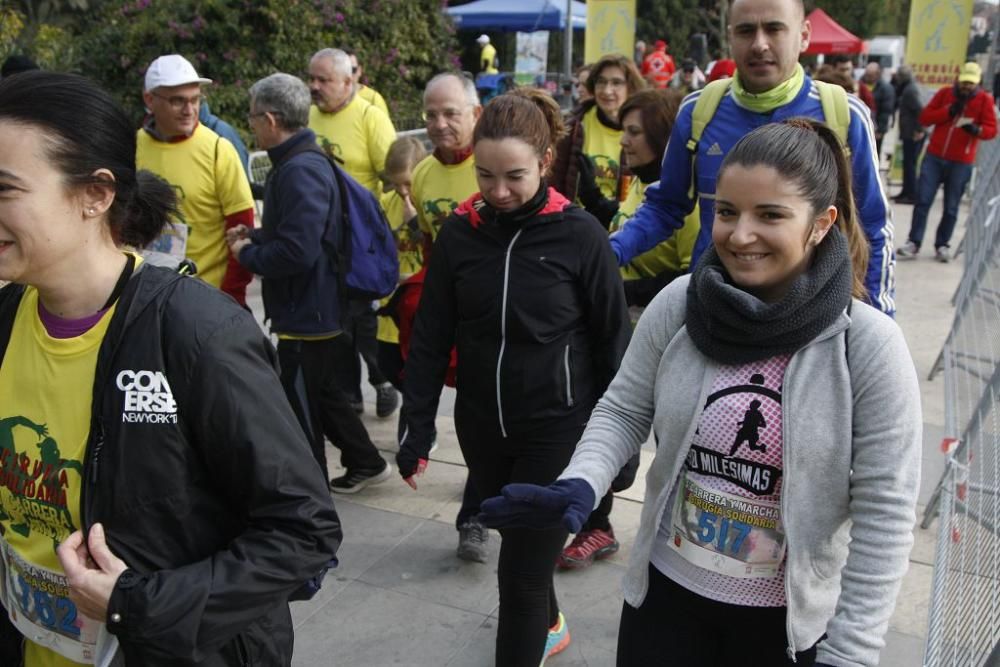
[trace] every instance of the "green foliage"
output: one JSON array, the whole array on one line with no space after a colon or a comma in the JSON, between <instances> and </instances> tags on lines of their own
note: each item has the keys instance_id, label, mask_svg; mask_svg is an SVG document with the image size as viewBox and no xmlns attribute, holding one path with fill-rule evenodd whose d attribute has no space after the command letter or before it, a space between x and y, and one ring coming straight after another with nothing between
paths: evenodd
<instances>
[{"instance_id":1,"label":"green foliage","mask_svg":"<svg viewBox=\"0 0 1000 667\"><path fill-rule=\"evenodd\" d=\"M311 55L320 48L350 46L356 50L371 85L382 93L398 126L410 118L418 118L422 86L433 74L453 67L453 28L441 11L441 0L134 0L127 2L109 0L90 10L79 23L81 53L101 55L81 61L82 72L103 84L138 118L142 113L141 94L145 69L154 58L165 53L179 53L191 60L200 74L216 82L206 89L213 111L247 133L245 122L249 86L256 80L279 70L303 77Z\"/></svg>"},{"instance_id":2,"label":"green foliage","mask_svg":"<svg viewBox=\"0 0 1000 667\"><path fill-rule=\"evenodd\" d=\"M709 53L719 48L722 43L719 3L714 0L637 0L636 38L644 40L650 47L658 39L663 39L669 43L669 51L679 63L688 50L689 37L696 33L703 33L707 36Z\"/></svg>"},{"instance_id":3,"label":"green foliage","mask_svg":"<svg viewBox=\"0 0 1000 667\"><path fill-rule=\"evenodd\" d=\"M0 9L0 61L5 60L9 55L23 53L29 56L44 68L63 70L73 70L78 56L75 43L68 31L61 26L48 23L33 23L30 18L12 9Z\"/></svg>"},{"instance_id":4,"label":"green foliage","mask_svg":"<svg viewBox=\"0 0 1000 667\"><path fill-rule=\"evenodd\" d=\"M886 2L859 2L855 0L823 0L823 2L806 2L806 13L810 12L817 7L820 7L838 23L855 35L863 39L873 36L877 26L881 24L886 15Z\"/></svg>"}]
</instances>

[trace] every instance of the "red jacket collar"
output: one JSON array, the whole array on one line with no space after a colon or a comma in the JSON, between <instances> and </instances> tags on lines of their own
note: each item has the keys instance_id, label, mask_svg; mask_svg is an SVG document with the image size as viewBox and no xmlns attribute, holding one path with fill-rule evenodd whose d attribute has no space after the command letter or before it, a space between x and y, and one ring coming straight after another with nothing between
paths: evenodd
<instances>
[{"instance_id":1,"label":"red jacket collar","mask_svg":"<svg viewBox=\"0 0 1000 667\"><path fill-rule=\"evenodd\" d=\"M477 192L458 206L455 211L457 215L468 218L471 225L476 228L481 224L482 218L479 211L486 203L481 193ZM546 205L537 213L538 217L564 211L572 203L565 197L551 186L548 189L548 195Z\"/></svg>"}]
</instances>

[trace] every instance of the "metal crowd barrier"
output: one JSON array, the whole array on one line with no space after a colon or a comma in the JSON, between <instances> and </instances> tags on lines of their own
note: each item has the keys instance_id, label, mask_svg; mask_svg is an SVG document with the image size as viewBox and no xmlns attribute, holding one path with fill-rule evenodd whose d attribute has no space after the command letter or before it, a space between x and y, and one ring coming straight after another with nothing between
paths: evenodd
<instances>
[{"instance_id":1,"label":"metal crowd barrier","mask_svg":"<svg viewBox=\"0 0 1000 667\"><path fill-rule=\"evenodd\" d=\"M977 157L977 177L964 241L964 272L955 296L954 321L932 375L944 371L946 469L928 505L921 526L926 529L937 516L939 523L924 663L928 667L950 666L975 667L996 664L1000 642L1000 140L981 143Z\"/></svg>"}]
</instances>

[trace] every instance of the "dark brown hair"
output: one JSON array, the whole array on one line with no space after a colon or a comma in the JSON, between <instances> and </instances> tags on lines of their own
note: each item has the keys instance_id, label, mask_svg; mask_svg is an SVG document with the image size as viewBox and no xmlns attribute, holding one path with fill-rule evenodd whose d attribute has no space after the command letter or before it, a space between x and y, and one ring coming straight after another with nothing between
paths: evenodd
<instances>
[{"instance_id":1,"label":"dark brown hair","mask_svg":"<svg viewBox=\"0 0 1000 667\"><path fill-rule=\"evenodd\" d=\"M618 115L619 123L623 121L626 115L633 111L639 111L641 121L647 144L657 159L662 159L669 138L684 94L674 89L645 89L627 98L619 111Z\"/></svg>"},{"instance_id":2,"label":"dark brown hair","mask_svg":"<svg viewBox=\"0 0 1000 667\"><path fill-rule=\"evenodd\" d=\"M593 65L584 86L592 95L596 95L596 80L604 69L611 66L619 67L625 75L628 93L630 95L646 88L647 84L631 59L621 55L611 54L602 57Z\"/></svg>"},{"instance_id":3,"label":"dark brown hair","mask_svg":"<svg viewBox=\"0 0 1000 667\"><path fill-rule=\"evenodd\" d=\"M167 182L148 171L136 169L136 130L120 106L109 94L87 79L74 75L35 70L4 78L0 84L0 118L40 129L46 138L46 155L70 188L97 184L112 188L115 196L107 215L113 241L140 248L155 239L176 211L176 197L173 189ZM114 175L114 181L93 176L98 169L106 169Z\"/></svg>"},{"instance_id":4,"label":"dark brown hair","mask_svg":"<svg viewBox=\"0 0 1000 667\"><path fill-rule=\"evenodd\" d=\"M761 165L772 168L783 177L798 186L800 193L811 205L813 216L832 205L838 210L836 225L847 239L853 274L852 291L854 298L868 301L867 292L864 284L869 258L868 242L860 226L854 200L851 169L844 147L836 133L823 123L811 118L799 117L761 127L743 137L726 156L719 171L719 178L728 167L735 165L750 167Z\"/></svg>"},{"instance_id":5,"label":"dark brown hair","mask_svg":"<svg viewBox=\"0 0 1000 667\"><path fill-rule=\"evenodd\" d=\"M524 87L496 97L485 106L474 130L473 145L484 139L499 140L507 138L517 138L534 147L538 156L542 157L551 148L554 159L556 142L565 134L565 127L559 106L549 94L537 89Z\"/></svg>"}]
</instances>

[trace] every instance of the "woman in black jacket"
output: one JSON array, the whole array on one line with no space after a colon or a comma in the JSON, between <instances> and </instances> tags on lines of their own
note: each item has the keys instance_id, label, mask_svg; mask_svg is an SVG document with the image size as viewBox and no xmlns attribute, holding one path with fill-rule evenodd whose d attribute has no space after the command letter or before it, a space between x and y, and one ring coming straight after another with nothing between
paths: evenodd
<instances>
[{"instance_id":1,"label":"woman in black jacket","mask_svg":"<svg viewBox=\"0 0 1000 667\"><path fill-rule=\"evenodd\" d=\"M568 460L595 403L616 372L630 332L622 285L604 230L589 214L574 206L543 181L553 159L553 144L562 131L559 110L549 97L533 91L520 91L495 98L484 110L474 133L476 169L480 191L458 208L441 229L430 262L407 361L404 406L406 425L397 459L401 475L416 489L415 476L424 471L433 435L434 418L452 347L457 346L456 433L479 497L490 497L511 481L551 482ZM568 534L562 528L545 530L503 529L498 572L500 603L496 656L497 665L534 665L569 644L565 622L558 610L552 582L553 565Z\"/></svg>"},{"instance_id":2,"label":"woman in black jacket","mask_svg":"<svg viewBox=\"0 0 1000 667\"><path fill-rule=\"evenodd\" d=\"M109 95L81 77L34 71L0 82L0 279L14 282L0 291L0 589L0 665L101 664L117 652L116 663L148 667L290 665L293 630L287 600L333 558L342 535L323 477L280 387L273 349L249 314L229 297L204 283L146 263L125 247L143 247L158 235L176 208L169 184L135 167L135 128Z\"/></svg>"}]
</instances>

